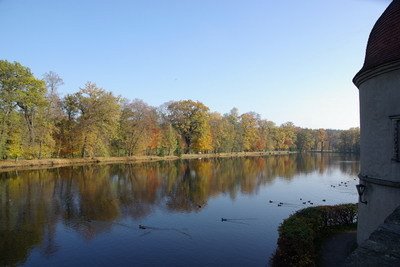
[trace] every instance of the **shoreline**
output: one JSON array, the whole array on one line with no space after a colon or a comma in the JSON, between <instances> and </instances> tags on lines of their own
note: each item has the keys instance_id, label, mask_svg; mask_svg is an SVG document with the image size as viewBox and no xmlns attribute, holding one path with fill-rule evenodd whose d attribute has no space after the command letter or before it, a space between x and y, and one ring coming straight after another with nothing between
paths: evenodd
<instances>
[{"instance_id":1,"label":"shoreline","mask_svg":"<svg viewBox=\"0 0 400 267\"><path fill-rule=\"evenodd\" d=\"M57 158L41 159L23 160L25 159L17 160L0 160L0 172L4 172L18 170L29 170L46 168L50 168L72 166L94 165L101 164L106 164L123 163L130 164L148 162L171 161L177 160L211 158L221 158L244 157L251 157L275 155L282 155L297 154L297 151L269 151L267 152L240 152L224 153L202 154L183 154L180 156L142 156L120 157L103 157L81 158Z\"/></svg>"}]
</instances>

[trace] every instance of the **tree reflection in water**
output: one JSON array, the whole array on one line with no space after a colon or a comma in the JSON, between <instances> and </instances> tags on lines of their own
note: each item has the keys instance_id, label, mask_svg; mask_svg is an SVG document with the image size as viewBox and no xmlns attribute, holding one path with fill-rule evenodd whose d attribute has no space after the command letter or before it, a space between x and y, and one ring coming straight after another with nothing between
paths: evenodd
<instances>
[{"instance_id":1,"label":"tree reflection in water","mask_svg":"<svg viewBox=\"0 0 400 267\"><path fill-rule=\"evenodd\" d=\"M0 173L0 265L13 265L24 262L32 248L39 248L45 256L49 257L59 249L55 241L56 224L61 222L64 226L79 234L86 239L91 239L100 233L108 231L122 218L128 217L138 220L148 216L156 208L162 208L172 212L197 212L206 206L209 198L224 194L233 199L239 194L255 194L259 188L272 182L277 178L291 180L295 175L316 172L323 174L330 171L335 161L338 165L341 171L350 175L357 175L359 166L357 159L349 155L339 162L338 155L302 155L217 159L188 160L138 164L70 167L52 169L6 172ZM154 226L151 230L157 230Z\"/></svg>"}]
</instances>

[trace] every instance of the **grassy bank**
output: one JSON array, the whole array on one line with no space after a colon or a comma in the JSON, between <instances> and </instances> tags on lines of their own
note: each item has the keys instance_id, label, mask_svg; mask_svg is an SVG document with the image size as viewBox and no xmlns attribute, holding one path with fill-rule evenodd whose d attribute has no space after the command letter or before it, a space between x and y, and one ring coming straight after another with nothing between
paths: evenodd
<instances>
[{"instance_id":1,"label":"grassy bank","mask_svg":"<svg viewBox=\"0 0 400 267\"><path fill-rule=\"evenodd\" d=\"M311 207L298 211L282 222L278 230L279 234L278 243L278 247L270 262L272 266L316 266L317 264L320 247L323 240L332 234L337 232L356 228L357 212L357 204L343 204L334 206L325 206Z\"/></svg>"},{"instance_id":2,"label":"grassy bank","mask_svg":"<svg viewBox=\"0 0 400 267\"><path fill-rule=\"evenodd\" d=\"M91 164L99 164L122 163L152 162L157 161L166 161L182 159L214 158L244 157L274 155L282 155L296 152L282 151L272 151L268 152L242 152L226 153L204 154L184 154L179 157L177 156L143 156L121 157L104 157L82 158L57 158L43 159L21 160L0 160L0 171L8 171L26 169L34 169L46 167L75 166Z\"/></svg>"}]
</instances>

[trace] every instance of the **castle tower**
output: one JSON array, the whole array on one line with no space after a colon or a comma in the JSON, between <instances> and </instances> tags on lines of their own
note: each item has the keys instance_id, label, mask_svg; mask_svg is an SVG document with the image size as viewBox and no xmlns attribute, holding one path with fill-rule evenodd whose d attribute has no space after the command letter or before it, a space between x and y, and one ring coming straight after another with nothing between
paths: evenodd
<instances>
[{"instance_id":1,"label":"castle tower","mask_svg":"<svg viewBox=\"0 0 400 267\"><path fill-rule=\"evenodd\" d=\"M361 166L359 177L362 186L358 188L360 196L359 207L359 218L357 234L358 243L366 240L369 236L400 203L400 0L394 0L378 20L375 25L370 35L367 47L365 61L362 68L353 79L354 84L359 88L361 140L360 146L361 152L360 162Z\"/></svg>"}]
</instances>

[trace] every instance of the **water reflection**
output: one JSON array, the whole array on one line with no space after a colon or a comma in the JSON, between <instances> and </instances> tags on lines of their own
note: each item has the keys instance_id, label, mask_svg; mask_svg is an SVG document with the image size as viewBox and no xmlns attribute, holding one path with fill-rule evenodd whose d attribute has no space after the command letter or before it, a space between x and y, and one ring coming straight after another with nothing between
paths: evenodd
<instances>
[{"instance_id":1,"label":"water reflection","mask_svg":"<svg viewBox=\"0 0 400 267\"><path fill-rule=\"evenodd\" d=\"M339 160L337 155L317 155L292 155L250 158L210 159L135 164L131 165L116 165L71 167L41 170L6 172L0 174L0 265L12 265L24 263L33 248L38 248L44 257L51 257L62 246L56 242L56 228L58 223L89 241L101 233L108 232L122 218L142 219L152 214L156 207L175 213L196 213L206 207L209 198L224 194L235 200L238 194L252 195L257 193L260 187L272 183L276 178L290 180L297 175L315 172L323 174L339 168L342 173L355 176L358 172L359 166L356 158L348 156Z\"/></svg>"}]
</instances>

